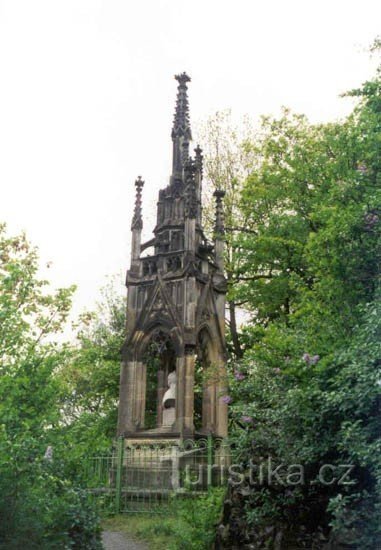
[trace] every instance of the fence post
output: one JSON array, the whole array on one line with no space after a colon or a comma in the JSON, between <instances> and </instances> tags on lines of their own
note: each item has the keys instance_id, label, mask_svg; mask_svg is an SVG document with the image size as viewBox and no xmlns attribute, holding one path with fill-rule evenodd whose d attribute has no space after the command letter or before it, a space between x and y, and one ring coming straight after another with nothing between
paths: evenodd
<instances>
[{"instance_id":1,"label":"fence post","mask_svg":"<svg viewBox=\"0 0 381 550\"><path fill-rule=\"evenodd\" d=\"M213 458L213 436L210 434L208 434L207 441L207 486L208 492L212 484L212 480Z\"/></svg>"},{"instance_id":2,"label":"fence post","mask_svg":"<svg viewBox=\"0 0 381 550\"><path fill-rule=\"evenodd\" d=\"M172 467L171 476L171 484L172 488L175 492L175 493L179 490L180 486L180 471L179 454L179 450L177 446L173 445L171 448L171 469Z\"/></svg>"},{"instance_id":3,"label":"fence post","mask_svg":"<svg viewBox=\"0 0 381 550\"><path fill-rule=\"evenodd\" d=\"M124 445L124 438L119 436L117 443L117 453L116 472L116 476L115 499L115 509L116 513L119 513L121 508L120 504L121 502L122 474L123 465Z\"/></svg>"}]
</instances>

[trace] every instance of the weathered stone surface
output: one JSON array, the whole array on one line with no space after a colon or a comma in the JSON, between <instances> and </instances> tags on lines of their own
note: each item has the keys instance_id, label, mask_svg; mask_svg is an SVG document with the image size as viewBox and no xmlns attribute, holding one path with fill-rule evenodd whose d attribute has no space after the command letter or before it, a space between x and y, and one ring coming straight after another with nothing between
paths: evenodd
<instances>
[{"instance_id":1,"label":"weathered stone surface","mask_svg":"<svg viewBox=\"0 0 381 550\"><path fill-rule=\"evenodd\" d=\"M206 239L202 226L201 189L202 185L202 150L197 146L194 159L189 156L189 144L192 138L189 120L189 107L187 88L190 78L184 73L176 76L178 88L172 136L173 146L173 162L169 185L160 191L157 206L157 221L153 238L146 243L141 244L143 180L139 177L136 182L136 201L132 227L132 243L131 266L127 274L128 300L128 317L121 372L118 434L130 437L142 435L147 429L145 418L146 406L147 354L154 343L159 363L157 374L157 413L156 428L148 430L152 435L156 430L157 436L194 436L194 382L196 356L202 363L204 369L212 368L218 374L210 378L203 391L202 432L225 437L227 433L227 406L219 400L225 385L225 346L224 323L226 283L224 275L223 247L223 191L216 191L216 223L215 240L213 244ZM176 372L176 385L173 412L164 411L163 396L167 388L166 381L171 372ZM151 251L150 255L141 256L142 251Z\"/></svg>"}]
</instances>

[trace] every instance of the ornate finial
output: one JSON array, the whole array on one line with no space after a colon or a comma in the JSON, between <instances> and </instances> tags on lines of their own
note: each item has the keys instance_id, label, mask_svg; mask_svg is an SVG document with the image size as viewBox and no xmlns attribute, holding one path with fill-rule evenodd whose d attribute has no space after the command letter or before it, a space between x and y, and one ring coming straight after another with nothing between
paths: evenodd
<instances>
[{"instance_id":1,"label":"ornate finial","mask_svg":"<svg viewBox=\"0 0 381 550\"><path fill-rule=\"evenodd\" d=\"M200 146L199 147L199 143L194 150L196 154L196 159L199 158L203 158L202 155L202 150Z\"/></svg>"},{"instance_id":2,"label":"ornate finial","mask_svg":"<svg viewBox=\"0 0 381 550\"><path fill-rule=\"evenodd\" d=\"M131 230L138 229L142 229L143 225L142 218L142 189L145 183L139 175L135 182L136 192L135 202L134 215L132 221Z\"/></svg>"},{"instance_id":3,"label":"ornate finial","mask_svg":"<svg viewBox=\"0 0 381 550\"><path fill-rule=\"evenodd\" d=\"M196 166L194 160L190 158L184 163L185 196L185 216L188 218L197 218L197 200L195 178Z\"/></svg>"},{"instance_id":4,"label":"ornate finial","mask_svg":"<svg viewBox=\"0 0 381 550\"><path fill-rule=\"evenodd\" d=\"M180 85L185 86L187 82L191 82L191 78L184 72L182 73L174 76L174 77L179 83Z\"/></svg>"},{"instance_id":5,"label":"ornate finial","mask_svg":"<svg viewBox=\"0 0 381 550\"><path fill-rule=\"evenodd\" d=\"M225 195L225 191L221 190L215 190L213 195L216 200L216 208L215 227L215 231L216 235L223 235L225 231L224 222L223 203L223 199Z\"/></svg>"},{"instance_id":6,"label":"ornate finial","mask_svg":"<svg viewBox=\"0 0 381 550\"><path fill-rule=\"evenodd\" d=\"M184 72L174 77L179 82L176 104L172 134L172 138L182 137L189 141L192 139L189 121L189 106L187 94L187 83L191 81L190 77Z\"/></svg>"}]
</instances>

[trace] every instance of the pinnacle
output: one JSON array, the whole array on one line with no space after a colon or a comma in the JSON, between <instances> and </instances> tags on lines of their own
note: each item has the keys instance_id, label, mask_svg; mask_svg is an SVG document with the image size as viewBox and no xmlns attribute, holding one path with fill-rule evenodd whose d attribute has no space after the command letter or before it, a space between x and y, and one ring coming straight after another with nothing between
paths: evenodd
<instances>
[{"instance_id":1,"label":"pinnacle","mask_svg":"<svg viewBox=\"0 0 381 550\"><path fill-rule=\"evenodd\" d=\"M180 86L182 85L185 86L187 82L191 82L191 78L184 72L182 73L177 75L176 74L174 78L179 82Z\"/></svg>"}]
</instances>

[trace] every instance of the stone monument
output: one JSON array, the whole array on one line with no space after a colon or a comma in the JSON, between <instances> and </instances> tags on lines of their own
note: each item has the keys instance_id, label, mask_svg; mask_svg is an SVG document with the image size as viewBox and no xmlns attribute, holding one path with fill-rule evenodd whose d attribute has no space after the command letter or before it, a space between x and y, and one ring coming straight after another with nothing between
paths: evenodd
<instances>
[{"instance_id":1,"label":"stone monument","mask_svg":"<svg viewBox=\"0 0 381 550\"><path fill-rule=\"evenodd\" d=\"M135 181L136 197L132 226L131 266L127 273L126 285L128 290L126 337L122 352L118 425L118 435L131 439L178 438L192 438L209 434L221 437L227 436L227 406L220 397L226 392L225 358L225 305L226 283L224 275L224 226L222 201L225 193L221 190L215 190L216 213L213 242L209 242L204 233L202 219L202 190L203 158L201 149L197 146L192 157L189 152L192 137L190 125L187 87L190 79L186 72L175 77L178 84L176 105L171 137L173 142L172 171L168 185L159 191L157 206L157 219L152 238L146 242L141 243L142 223L142 193L144 182L140 177ZM205 374L203 378L201 421L196 431L194 421L194 389L196 360ZM147 402L147 380L154 380L156 385L155 404ZM146 426L146 409L149 404L151 410L156 407L155 427ZM153 362L147 359L150 353L155 356Z\"/></svg>"}]
</instances>

